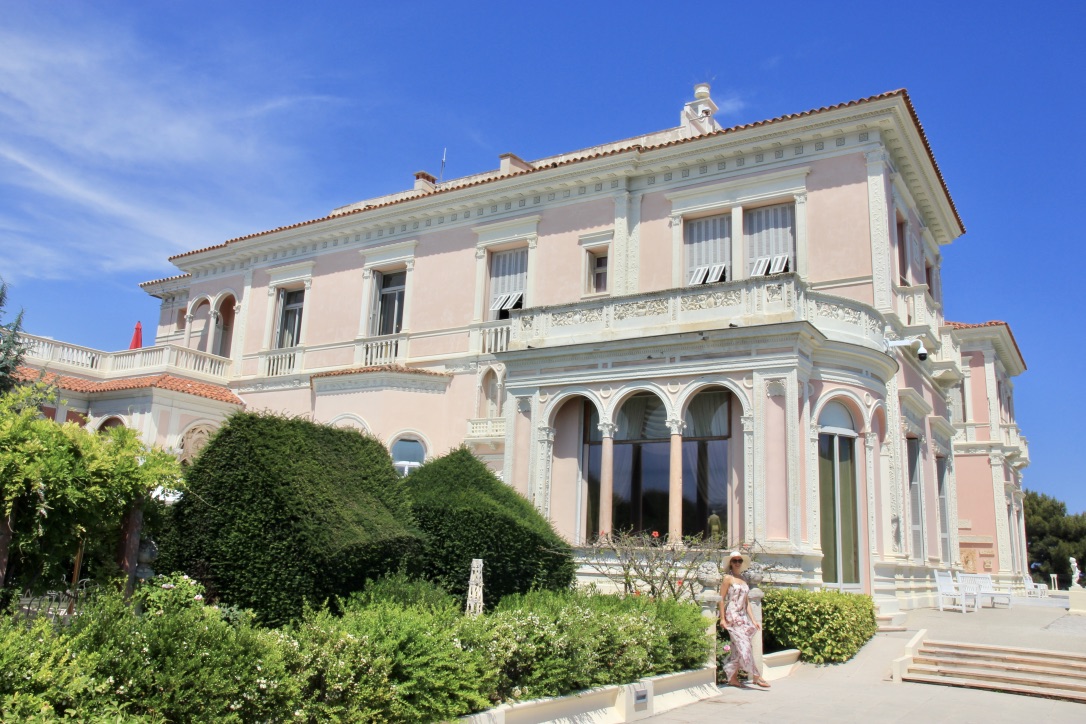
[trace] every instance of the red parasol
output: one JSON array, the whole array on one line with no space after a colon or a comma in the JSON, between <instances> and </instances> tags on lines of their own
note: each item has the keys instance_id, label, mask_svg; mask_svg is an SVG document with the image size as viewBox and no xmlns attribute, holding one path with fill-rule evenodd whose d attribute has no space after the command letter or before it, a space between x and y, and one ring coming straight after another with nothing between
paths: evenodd
<instances>
[{"instance_id":1,"label":"red parasol","mask_svg":"<svg viewBox=\"0 0 1086 724\"><path fill-rule=\"evenodd\" d=\"M142 328L141 323L137 320L134 330L129 349L137 349L141 348L143 344L142 339Z\"/></svg>"}]
</instances>

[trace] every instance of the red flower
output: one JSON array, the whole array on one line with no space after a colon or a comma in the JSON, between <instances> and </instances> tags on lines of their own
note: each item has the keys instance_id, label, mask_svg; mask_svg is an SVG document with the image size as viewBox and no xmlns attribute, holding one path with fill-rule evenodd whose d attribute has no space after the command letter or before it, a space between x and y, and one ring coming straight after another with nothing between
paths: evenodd
<instances>
[{"instance_id":1,"label":"red flower","mask_svg":"<svg viewBox=\"0 0 1086 724\"><path fill-rule=\"evenodd\" d=\"M681 587L683 585L684 581L683 579L678 579L677 581L677 585Z\"/></svg>"},{"instance_id":2,"label":"red flower","mask_svg":"<svg viewBox=\"0 0 1086 724\"><path fill-rule=\"evenodd\" d=\"M659 532L657 531L653 531L652 533L652 537L655 538L659 538Z\"/></svg>"}]
</instances>

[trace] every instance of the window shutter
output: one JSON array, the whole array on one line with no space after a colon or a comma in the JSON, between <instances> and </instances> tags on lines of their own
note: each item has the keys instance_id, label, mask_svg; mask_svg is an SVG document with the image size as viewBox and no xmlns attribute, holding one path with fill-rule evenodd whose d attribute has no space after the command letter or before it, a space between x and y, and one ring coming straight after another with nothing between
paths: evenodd
<instances>
[{"instance_id":1,"label":"window shutter","mask_svg":"<svg viewBox=\"0 0 1086 724\"><path fill-rule=\"evenodd\" d=\"M794 270L794 246L795 211L793 202L766 207L744 210L744 233L746 238L748 274L752 275L760 260L782 255L787 255L789 262L787 267Z\"/></svg>"},{"instance_id":2,"label":"window shutter","mask_svg":"<svg viewBox=\"0 0 1086 724\"><path fill-rule=\"evenodd\" d=\"M383 276L380 272L373 271L372 275L371 284L371 300L368 326L369 332L369 336L378 336L379 332L379 326L381 295Z\"/></svg>"},{"instance_id":3,"label":"window shutter","mask_svg":"<svg viewBox=\"0 0 1086 724\"><path fill-rule=\"evenodd\" d=\"M695 284L694 279L700 277L701 281L707 278L705 274L699 274L695 277L694 272L703 267L707 269L722 264L726 268L730 265L732 236L731 213L699 219L684 220L683 225L686 250L686 278L689 283ZM730 275L723 272L714 280L727 279Z\"/></svg>"},{"instance_id":4,"label":"window shutter","mask_svg":"<svg viewBox=\"0 0 1086 724\"><path fill-rule=\"evenodd\" d=\"M493 253L491 260L491 271L490 308L494 309L499 297L525 294L528 252L527 247L508 251Z\"/></svg>"},{"instance_id":5,"label":"window shutter","mask_svg":"<svg viewBox=\"0 0 1086 724\"><path fill-rule=\"evenodd\" d=\"M281 338L284 319L283 321L285 309L285 299L286 291L280 287L276 292L275 326L272 341L272 347L277 348L281 347Z\"/></svg>"}]
</instances>

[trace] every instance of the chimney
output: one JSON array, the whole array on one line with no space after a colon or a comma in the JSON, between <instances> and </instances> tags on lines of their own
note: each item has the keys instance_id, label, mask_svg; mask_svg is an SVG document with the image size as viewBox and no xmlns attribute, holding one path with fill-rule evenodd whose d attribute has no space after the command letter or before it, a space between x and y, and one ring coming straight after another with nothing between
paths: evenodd
<instances>
[{"instance_id":1,"label":"chimney","mask_svg":"<svg viewBox=\"0 0 1086 724\"><path fill-rule=\"evenodd\" d=\"M505 153L500 155L500 173L504 175L518 171L525 171L533 169L532 165L512 153Z\"/></svg>"},{"instance_id":2,"label":"chimney","mask_svg":"<svg viewBox=\"0 0 1086 724\"><path fill-rule=\"evenodd\" d=\"M431 192L436 189L436 178L428 172L424 171L419 171L414 174L415 181L414 184L414 189L418 191Z\"/></svg>"},{"instance_id":3,"label":"chimney","mask_svg":"<svg viewBox=\"0 0 1086 724\"><path fill-rule=\"evenodd\" d=\"M680 125L685 135L690 136L702 135L722 128L712 116L719 109L710 96L710 85L706 83L699 83L694 88L695 99L686 103L680 117Z\"/></svg>"}]
</instances>

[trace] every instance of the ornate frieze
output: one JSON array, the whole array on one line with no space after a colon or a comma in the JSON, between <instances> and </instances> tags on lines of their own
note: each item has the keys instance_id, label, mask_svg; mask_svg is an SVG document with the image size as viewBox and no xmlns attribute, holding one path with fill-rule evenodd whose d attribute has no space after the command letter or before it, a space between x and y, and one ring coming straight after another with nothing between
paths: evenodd
<instances>
[{"instance_id":1,"label":"ornate frieze","mask_svg":"<svg viewBox=\"0 0 1086 724\"><path fill-rule=\"evenodd\" d=\"M738 289L733 290L705 293L683 296L680 301L680 308L685 311L711 309L722 307L739 307L742 303L742 291Z\"/></svg>"},{"instance_id":2,"label":"ornate frieze","mask_svg":"<svg viewBox=\"0 0 1086 724\"><path fill-rule=\"evenodd\" d=\"M667 299L649 299L629 303L619 304L614 307L614 315L616 320L622 320L635 317L660 316L668 314L669 306Z\"/></svg>"},{"instance_id":3,"label":"ornate frieze","mask_svg":"<svg viewBox=\"0 0 1086 724\"><path fill-rule=\"evenodd\" d=\"M552 326L567 326L602 321L604 316L602 307L592 308L556 313L551 316L550 322Z\"/></svg>"}]
</instances>

